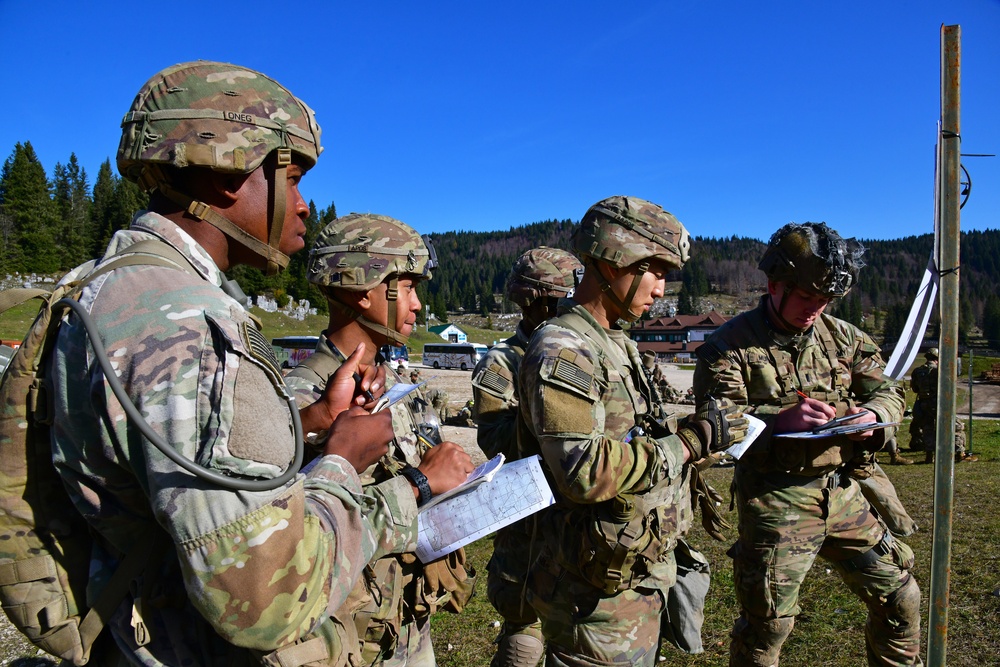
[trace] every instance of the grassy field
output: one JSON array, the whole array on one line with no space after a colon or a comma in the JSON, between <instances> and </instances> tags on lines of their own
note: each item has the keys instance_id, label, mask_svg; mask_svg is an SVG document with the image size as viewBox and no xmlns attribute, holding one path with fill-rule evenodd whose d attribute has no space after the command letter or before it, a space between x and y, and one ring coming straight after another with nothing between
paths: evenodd
<instances>
[{"instance_id":1,"label":"grassy field","mask_svg":"<svg viewBox=\"0 0 1000 667\"><path fill-rule=\"evenodd\" d=\"M948 665L974 667L999 664L1000 638L997 628L1000 617L1000 516L995 511L1000 469L1000 421L975 422L975 448L981 462L956 465L948 638ZM865 664L863 628L867 611L823 561L819 559L803 585L800 603L803 610L782 653L782 666L823 666L850 667ZM441 614L433 619L433 636L440 667L477 667L488 663L499 617L485 598L485 566L490 554L490 543L484 539L468 549L469 557L483 577L475 599L461 616ZM734 597L731 564L725 553L736 537L735 529L727 531L727 542L714 542L696 526L691 539L709 558L713 569L712 586L706 606L704 634L706 653L690 657L666 645L662 650L668 665L727 666L729 632L739 611ZM879 455L899 494L921 530L905 540L916 554L915 575L922 589L923 648L926 652L927 599L929 595L934 466L887 466L888 456ZM709 472L713 485L720 490L728 489L732 468L716 468ZM735 524L735 512L730 515Z\"/></svg>"}]
</instances>

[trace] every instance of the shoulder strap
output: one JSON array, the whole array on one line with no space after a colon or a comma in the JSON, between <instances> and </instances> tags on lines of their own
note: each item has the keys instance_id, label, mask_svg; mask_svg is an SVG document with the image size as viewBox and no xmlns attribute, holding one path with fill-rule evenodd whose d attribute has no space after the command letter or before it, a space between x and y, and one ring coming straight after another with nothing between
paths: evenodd
<instances>
[{"instance_id":1,"label":"shoulder strap","mask_svg":"<svg viewBox=\"0 0 1000 667\"><path fill-rule=\"evenodd\" d=\"M831 368L831 372L834 391L839 393L843 393L844 387L841 375L837 370L839 366L836 343L832 333L824 320L823 316L819 316L814 324L815 330L828 359Z\"/></svg>"}]
</instances>

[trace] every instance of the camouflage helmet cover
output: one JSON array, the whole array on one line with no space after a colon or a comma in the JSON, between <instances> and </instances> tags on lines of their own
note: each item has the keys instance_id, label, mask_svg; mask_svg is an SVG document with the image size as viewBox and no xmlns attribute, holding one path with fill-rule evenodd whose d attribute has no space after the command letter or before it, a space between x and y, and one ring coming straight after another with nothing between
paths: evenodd
<instances>
[{"instance_id":1,"label":"camouflage helmet cover","mask_svg":"<svg viewBox=\"0 0 1000 667\"><path fill-rule=\"evenodd\" d=\"M690 251L690 239L687 230L676 218L657 204L636 197L614 196L596 203L587 211L573 236L574 247L578 255L598 259L617 267L626 267L640 261L656 258L665 261L670 267L681 268L688 259Z\"/></svg>"},{"instance_id":2,"label":"camouflage helmet cover","mask_svg":"<svg viewBox=\"0 0 1000 667\"><path fill-rule=\"evenodd\" d=\"M827 297L844 297L857 281L860 270L865 264L862 258L865 249L855 238L845 239L824 223L789 223L773 234L758 267L772 280L784 282L804 288Z\"/></svg>"},{"instance_id":3,"label":"camouflage helmet cover","mask_svg":"<svg viewBox=\"0 0 1000 667\"><path fill-rule=\"evenodd\" d=\"M320 233L310 250L307 273L308 282L321 286L332 286L354 291L369 291L392 275L414 274L430 278L429 251L420 234L401 221L383 215L351 213L328 224Z\"/></svg>"},{"instance_id":4,"label":"camouflage helmet cover","mask_svg":"<svg viewBox=\"0 0 1000 667\"><path fill-rule=\"evenodd\" d=\"M521 255L515 262L507 279L505 293L510 300L525 308L534 300L542 296L557 297L571 296L582 274L583 267L579 260L567 251L543 246L529 250Z\"/></svg>"},{"instance_id":5,"label":"camouflage helmet cover","mask_svg":"<svg viewBox=\"0 0 1000 667\"><path fill-rule=\"evenodd\" d=\"M929 360L939 360L939 352L938 348L929 348L925 354L925 358Z\"/></svg>"},{"instance_id":6,"label":"camouflage helmet cover","mask_svg":"<svg viewBox=\"0 0 1000 667\"><path fill-rule=\"evenodd\" d=\"M227 173L249 173L255 170L273 150L286 149L298 155L310 169L322 150L320 139L321 131L310 108L277 82L259 72L231 64L207 61L197 61L172 66L154 75L140 90L122 121L122 135L117 154L118 168L123 177L137 182L142 175L144 163L157 163L179 167L200 166Z\"/></svg>"}]
</instances>

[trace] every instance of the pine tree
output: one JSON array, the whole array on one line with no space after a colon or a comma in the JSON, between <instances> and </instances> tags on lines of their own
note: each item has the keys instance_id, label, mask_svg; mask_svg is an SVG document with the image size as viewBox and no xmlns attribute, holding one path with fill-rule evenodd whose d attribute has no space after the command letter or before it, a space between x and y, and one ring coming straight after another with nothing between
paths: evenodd
<instances>
[{"instance_id":1,"label":"pine tree","mask_svg":"<svg viewBox=\"0 0 1000 667\"><path fill-rule=\"evenodd\" d=\"M29 142L16 144L13 154L5 161L0 178L0 213L9 229L3 252L4 264L6 268L26 272L53 273L60 268L59 256L56 248L54 231L57 226L58 214L50 192L49 183L43 167Z\"/></svg>"},{"instance_id":2,"label":"pine tree","mask_svg":"<svg viewBox=\"0 0 1000 667\"><path fill-rule=\"evenodd\" d=\"M55 168L53 182L54 197L59 216L59 224L56 235L56 241L62 269L69 269L90 258L88 239L89 235L90 219L89 212L91 203L89 196L86 172L79 165L75 153L71 153L68 164L64 166L58 162Z\"/></svg>"}]
</instances>

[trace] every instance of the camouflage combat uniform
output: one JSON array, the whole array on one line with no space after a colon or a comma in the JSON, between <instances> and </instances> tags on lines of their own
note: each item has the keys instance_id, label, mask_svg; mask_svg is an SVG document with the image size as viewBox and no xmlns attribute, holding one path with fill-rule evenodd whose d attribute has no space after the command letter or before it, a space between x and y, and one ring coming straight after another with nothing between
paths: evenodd
<instances>
[{"instance_id":1,"label":"camouflage combat uniform","mask_svg":"<svg viewBox=\"0 0 1000 667\"><path fill-rule=\"evenodd\" d=\"M94 600L133 543L166 531L168 551L155 571L147 571L108 621L118 649L148 665L253 664L255 655L289 646L288 665L303 657L338 664L356 644L354 628L331 619L371 558L415 546L416 505L404 495L376 492L362 496L360 480L350 464L339 456L323 456L311 471L270 492L232 491L186 472L148 443L111 394L79 319L72 315L59 330L50 374L54 391L53 456L74 502L94 529L96 538L88 597ZM224 277L205 250L172 222L154 213L144 213L112 238L108 254L143 239L164 240L189 258L199 275L159 267L139 266L116 269L86 286L80 301L92 315L124 387L151 426L183 456L219 473L266 479L276 477L294 457L289 408L277 363L244 307L219 288Z\"/></svg>"},{"instance_id":2,"label":"camouflage combat uniform","mask_svg":"<svg viewBox=\"0 0 1000 667\"><path fill-rule=\"evenodd\" d=\"M938 363L937 358L929 358L911 373L911 389L917 396L913 408L913 415L910 426L911 448L924 451L928 461L932 461L936 448L937 437L936 424L937 419ZM956 460L971 460L966 454L964 424L960 419L956 418L955 451Z\"/></svg>"},{"instance_id":3,"label":"camouflage combat uniform","mask_svg":"<svg viewBox=\"0 0 1000 667\"><path fill-rule=\"evenodd\" d=\"M859 443L842 436L810 440L782 440L765 431L736 465L734 486L739 516L739 539L730 552L733 558L736 590L742 613L734 628L730 665L776 665L781 644L791 631L798 606L799 587L817 556L825 558L869 608L866 638L870 665L919 665L919 591L911 573L913 554L909 547L893 537L863 495L857 481L846 472L864 458L864 450L879 450L894 429L876 430L873 437ZM781 410L799 400L795 389L836 407L838 416L854 404L871 410L880 421L900 421L904 405L901 388L883 375L884 363L873 340L853 325L823 314L806 333L785 336L773 327L766 316L766 295L758 307L727 322L699 349L693 387L697 396L727 397L770 424Z\"/></svg>"},{"instance_id":4,"label":"camouflage combat uniform","mask_svg":"<svg viewBox=\"0 0 1000 667\"><path fill-rule=\"evenodd\" d=\"M344 610L358 620L359 635L366 633L365 664L392 665L431 666L436 663L430 637L430 615L450 602L453 593L443 589L430 590L424 575L424 567L412 553L415 544L372 563L356 586ZM380 461L362 474L361 479L366 494L414 497L409 482L399 474L404 465L418 466L428 445L416 437L420 414L410 398L391 405L393 428L396 437L390 444L390 450ZM324 333L312 355L288 373L286 381L302 407L315 402L325 389L327 380L341 364L339 354ZM386 389L402 381L389 363L379 357L379 363L385 367ZM432 567L453 566L459 578L467 576L464 569L456 566L457 552L450 560L440 561ZM457 595L463 605L471 592L471 578Z\"/></svg>"},{"instance_id":5,"label":"camouflage combat uniform","mask_svg":"<svg viewBox=\"0 0 1000 667\"><path fill-rule=\"evenodd\" d=\"M519 374L520 397L519 446L525 455L541 453L558 502L538 518L533 534L527 599L538 614L549 648L549 664L608 664L604 661L655 665L665 596L677 576L673 552L677 536L690 526L693 518L685 474L684 447L676 434L653 439L634 430L650 409L649 389L635 345L620 328L603 329L579 303L561 299L558 316L540 327L530 340Z\"/></svg>"},{"instance_id":6,"label":"camouflage combat uniform","mask_svg":"<svg viewBox=\"0 0 1000 667\"><path fill-rule=\"evenodd\" d=\"M410 276L414 281L428 277L436 259L429 246L409 225L385 216L352 213L332 221L321 231L311 249L306 278L324 292L331 311L331 328L322 335L314 353L289 373L286 379L301 407L316 402L344 357L333 342L342 330L357 324L377 349L388 342L405 345L408 337L397 330L397 313L408 307L399 286L401 277ZM363 645L363 664L387 667L433 667L435 660L430 634L430 616L438 610L460 611L471 597L476 573L465 568L465 552L460 549L427 565L416 559L414 544L387 556L369 563L363 579L357 583L342 611L344 616L353 618ZM361 475L366 494L392 494L413 499L413 490L406 476L419 466L430 446L440 444L417 437L419 433L437 433L436 429L424 429L422 411L410 396L390 406L394 436L387 453ZM368 294L385 283L387 306L386 323L374 321L338 299L336 289ZM373 360L384 368L386 390L402 381L389 362L379 354Z\"/></svg>"},{"instance_id":7,"label":"camouflage combat uniform","mask_svg":"<svg viewBox=\"0 0 1000 667\"><path fill-rule=\"evenodd\" d=\"M518 386L519 368L531 334L521 322L513 336L492 347L477 365L473 373L474 417L478 427L477 442L488 458L503 453L507 460L518 460L517 434ZM487 597L504 619L506 633L527 633L542 642L541 626L533 609L524 599L524 582L529 563L528 551L523 547L531 541L531 519L524 519L497 531L493 540L494 550L488 565Z\"/></svg>"}]
</instances>

